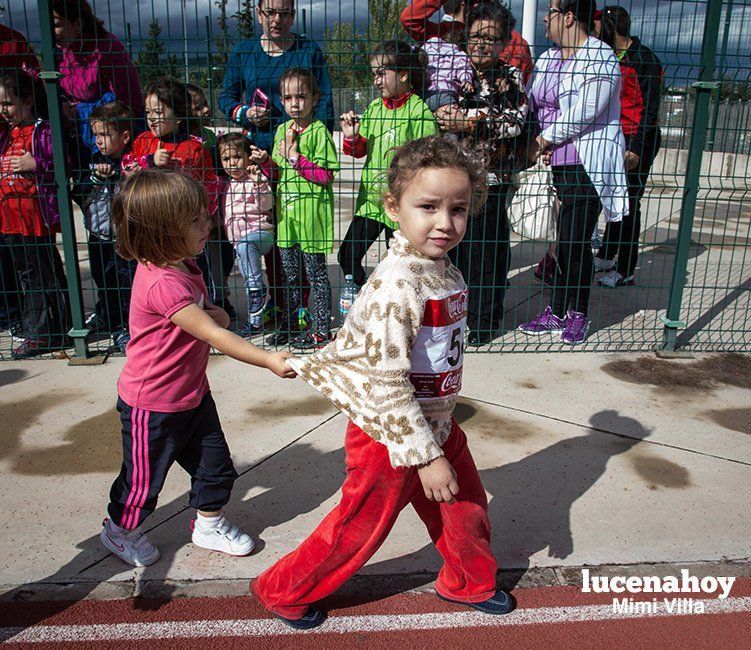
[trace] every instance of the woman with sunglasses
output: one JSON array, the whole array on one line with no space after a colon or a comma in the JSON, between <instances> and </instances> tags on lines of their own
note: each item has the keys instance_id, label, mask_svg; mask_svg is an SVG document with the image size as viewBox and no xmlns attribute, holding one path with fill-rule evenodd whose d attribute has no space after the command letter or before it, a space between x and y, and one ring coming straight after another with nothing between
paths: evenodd
<instances>
[{"instance_id":1,"label":"woman with sunglasses","mask_svg":"<svg viewBox=\"0 0 751 650\"><path fill-rule=\"evenodd\" d=\"M440 129L454 134L484 162L489 187L488 198L483 211L468 224L466 237L451 253L452 260L461 271L469 288L468 318L467 322L470 332L467 343L473 347L491 343L502 322L509 258L509 230L505 205L511 166L511 152L510 141L521 133L528 111L528 106L520 70L501 61L499 57L508 41L513 23L510 12L502 5L488 0L472 6L467 17L467 50L474 72L472 87L463 96L460 102L439 107L435 113Z\"/></svg>"},{"instance_id":2,"label":"woman with sunglasses","mask_svg":"<svg viewBox=\"0 0 751 650\"><path fill-rule=\"evenodd\" d=\"M552 300L539 315L519 327L526 335L549 335L560 336L563 343L573 345L586 341L589 325L587 314L593 271L593 260L590 237L601 209L607 221L620 221L628 212L627 186L624 168L625 142L620 123L620 73L617 60L611 48L591 35L596 7L595 0L552 0L544 20L546 35L556 45L543 54L536 63L530 91L530 105L541 132L532 144L530 157L533 161L542 156L544 162L552 165L553 181L561 204L558 220L557 265L552 281Z\"/></svg>"}]
</instances>

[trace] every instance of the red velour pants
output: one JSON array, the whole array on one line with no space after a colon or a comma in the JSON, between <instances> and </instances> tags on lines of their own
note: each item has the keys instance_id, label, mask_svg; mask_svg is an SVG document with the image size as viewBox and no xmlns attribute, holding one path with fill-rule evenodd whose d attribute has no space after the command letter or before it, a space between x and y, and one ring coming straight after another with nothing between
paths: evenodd
<instances>
[{"instance_id":1,"label":"red velour pants","mask_svg":"<svg viewBox=\"0 0 751 650\"><path fill-rule=\"evenodd\" d=\"M253 582L252 589L267 608L284 618L297 619L304 615L309 605L334 592L369 560L383 543L403 508L410 502L424 523L444 562L436 583L436 589L443 597L464 602L478 602L488 599L495 593L497 564L490 548L486 495L462 430L455 421L450 436L443 447L445 455L455 470L460 490L454 504L436 503L426 499L416 468L392 468L386 446L374 440L350 421L345 440L347 476L342 487L342 500L301 545L262 574Z\"/></svg>"}]
</instances>

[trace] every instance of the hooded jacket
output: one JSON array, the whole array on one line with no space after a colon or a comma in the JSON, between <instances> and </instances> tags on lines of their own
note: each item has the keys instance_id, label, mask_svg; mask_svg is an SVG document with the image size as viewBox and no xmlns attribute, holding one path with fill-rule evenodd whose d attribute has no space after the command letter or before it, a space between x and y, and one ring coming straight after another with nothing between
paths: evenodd
<instances>
[{"instance_id":1,"label":"hooded jacket","mask_svg":"<svg viewBox=\"0 0 751 650\"><path fill-rule=\"evenodd\" d=\"M36 162L36 168L34 172L35 180L42 216L46 225L51 228L60 223L59 207L57 197L57 187L54 176L54 160L50 125L46 120L38 119L35 124L32 136L32 149L31 153ZM10 129L0 129L0 152L4 151L10 138Z\"/></svg>"}]
</instances>

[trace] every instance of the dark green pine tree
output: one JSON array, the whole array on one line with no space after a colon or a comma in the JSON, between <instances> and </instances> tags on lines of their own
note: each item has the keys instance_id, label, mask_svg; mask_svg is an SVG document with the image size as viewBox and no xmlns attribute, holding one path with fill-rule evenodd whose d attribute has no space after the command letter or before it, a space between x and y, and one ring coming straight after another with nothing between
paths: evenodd
<instances>
[{"instance_id":1,"label":"dark green pine tree","mask_svg":"<svg viewBox=\"0 0 751 650\"><path fill-rule=\"evenodd\" d=\"M253 38L255 31L255 26L256 22L255 13L255 4L253 0L243 0L239 11L235 12L231 17L237 22L238 33L239 37L243 39Z\"/></svg>"},{"instance_id":2,"label":"dark green pine tree","mask_svg":"<svg viewBox=\"0 0 751 650\"><path fill-rule=\"evenodd\" d=\"M148 37L143 43L142 47L136 58L136 63L142 83L146 83L164 74L162 66L162 58L166 51L164 44L161 38L162 29L157 19L150 23Z\"/></svg>"},{"instance_id":3,"label":"dark green pine tree","mask_svg":"<svg viewBox=\"0 0 751 650\"><path fill-rule=\"evenodd\" d=\"M215 51L212 56L213 78L216 83L220 83L223 78L229 58L231 47L231 37L229 33L229 19L227 13L227 8L228 0L217 0L215 3L219 11L219 15L217 19L217 25L218 29L214 39Z\"/></svg>"}]
</instances>

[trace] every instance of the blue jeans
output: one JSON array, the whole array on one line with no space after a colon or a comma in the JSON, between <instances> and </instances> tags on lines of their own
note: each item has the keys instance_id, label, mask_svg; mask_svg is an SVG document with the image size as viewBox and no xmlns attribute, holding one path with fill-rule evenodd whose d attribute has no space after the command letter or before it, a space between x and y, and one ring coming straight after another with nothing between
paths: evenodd
<instances>
[{"instance_id":1,"label":"blue jeans","mask_svg":"<svg viewBox=\"0 0 751 650\"><path fill-rule=\"evenodd\" d=\"M272 231L264 230L249 233L242 239L235 242L237 262L244 280L245 291L263 291L263 272L261 262L261 257L273 249L274 236Z\"/></svg>"}]
</instances>

